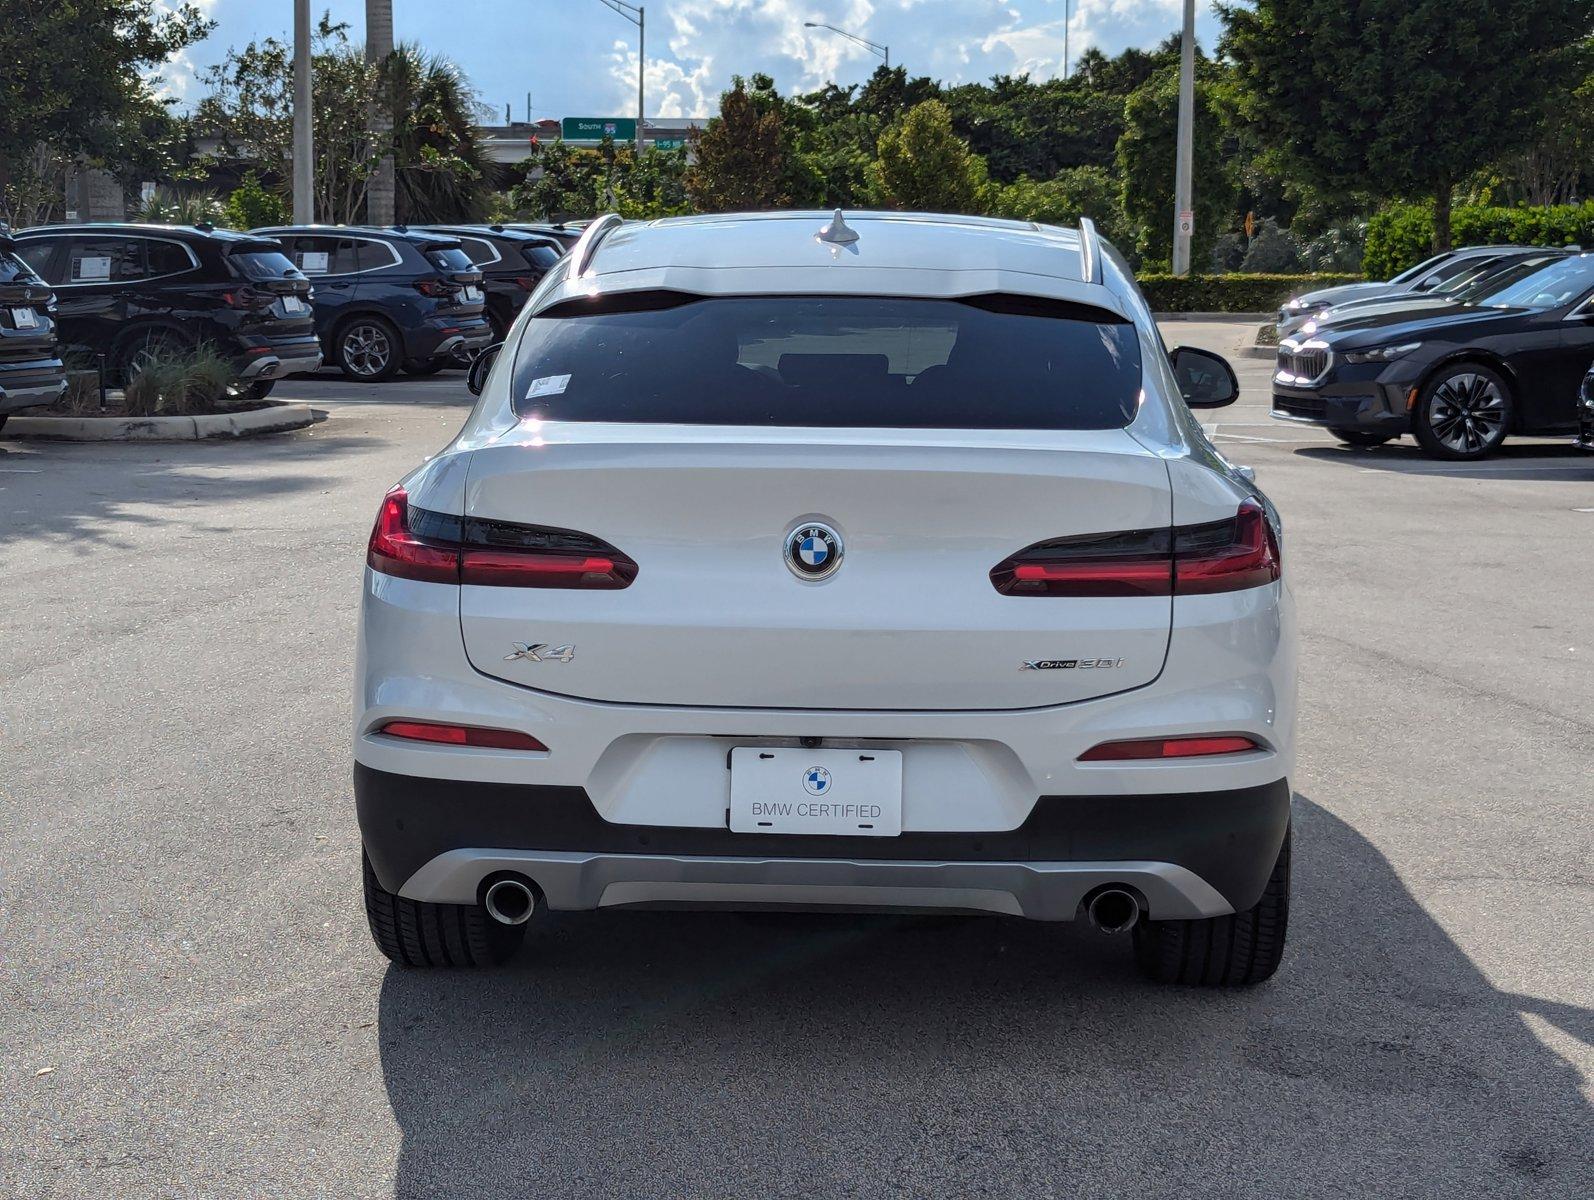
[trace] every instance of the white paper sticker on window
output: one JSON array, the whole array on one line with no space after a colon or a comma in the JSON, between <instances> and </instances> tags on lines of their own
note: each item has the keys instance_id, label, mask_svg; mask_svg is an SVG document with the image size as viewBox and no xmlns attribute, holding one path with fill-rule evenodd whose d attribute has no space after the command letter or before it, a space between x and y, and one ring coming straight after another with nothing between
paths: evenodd
<instances>
[{"instance_id":1,"label":"white paper sticker on window","mask_svg":"<svg viewBox=\"0 0 1594 1200\"><path fill-rule=\"evenodd\" d=\"M110 279L112 259L108 256L84 256L73 261L72 278L74 282L106 281Z\"/></svg>"},{"instance_id":2,"label":"white paper sticker on window","mask_svg":"<svg viewBox=\"0 0 1594 1200\"><path fill-rule=\"evenodd\" d=\"M529 386L525 396L527 400L549 395L563 394L571 377L568 373L553 376L541 377L532 381Z\"/></svg>"},{"instance_id":3,"label":"white paper sticker on window","mask_svg":"<svg viewBox=\"0 0 1594 1200\"><path fill-rule=\"evenodd\" d=\"M317 252L308 251L299 253L299 269L306 274L324 274L328 272L329 258L329 252Z\"/></svg>"}]
</instances>

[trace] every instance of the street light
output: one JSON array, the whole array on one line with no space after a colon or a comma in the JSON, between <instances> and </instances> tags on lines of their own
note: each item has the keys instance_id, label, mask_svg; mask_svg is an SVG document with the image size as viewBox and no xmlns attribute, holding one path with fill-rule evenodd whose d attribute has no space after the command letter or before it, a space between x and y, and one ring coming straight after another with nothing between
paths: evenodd
<instances>
[{"instance_id":1,"label":"street light","mask_svg":"<svg viewBox=\"0 0 1594 1200\"><path fill-rule=\"evenodd\" d=\"M636 140L636 153L640 159L643 150L644 130L645 43L645 7L632 5L623 0L600 0L609 8L636 25L638 30L639 64Z\"/></svg>"},{"instance_id":2,"label":"street light","mask_svg":"<svg viewBox=\"0 0 1594 1200\"><path fill-rule=\"evenodd\" d=\"M1194 87L1194 0L1184 0L1178 99L1175 195L1175 228L1171 259L1172 273L1178 277L1189 274L1193 227L1192 170Z\"/></svg>"},{"instance_id":3,"label":"street light","mask_svg":"<svg viewBox=\"0 0 1594 1200\"><path fill-rule=\"evenodd\" d=\"M816 28L828 30L846 38L864 47L874 53L882 56L885 68L889 69L890 65L889 47L876 43L857 35L829 24L812 22L804 22L805 28Z\"/></svg>"}]
</instances>

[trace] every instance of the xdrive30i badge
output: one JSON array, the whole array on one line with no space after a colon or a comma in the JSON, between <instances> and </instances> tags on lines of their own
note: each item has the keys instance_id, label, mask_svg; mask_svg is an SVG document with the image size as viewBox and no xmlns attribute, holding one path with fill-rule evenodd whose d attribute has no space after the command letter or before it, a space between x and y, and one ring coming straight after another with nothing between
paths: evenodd
<instances>
[{"instance_id":1,"label":"xdrive30i badge","mask_svg":"<svg viewBox=\"0 0 1594 1200\"><path fill-rule=\"evenodd\" d=\"M1122 667L1126 661L1122 658L1072 659L1049 659L1027 660L1021 666L1021 670L1108 669Z\"/></svg>"}]
</instances>

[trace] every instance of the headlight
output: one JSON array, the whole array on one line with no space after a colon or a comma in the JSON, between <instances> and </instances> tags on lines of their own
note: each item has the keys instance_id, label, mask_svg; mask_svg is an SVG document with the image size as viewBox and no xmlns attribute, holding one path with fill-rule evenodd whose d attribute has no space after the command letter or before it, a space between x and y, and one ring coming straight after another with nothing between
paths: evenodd
<instances>
[{"instance_id":1,"label":"headlight","mask_svg":"<svg viewBox=\"0 0 1594 1200\"><path fill-rule=\"evenodd\" d=\"M1419 349L1421 342L1392 346L1376 347L1359 351L1349 351L1344 354L1344 362L1351 364L1378 363L1390 361Z\"/></svg>"},{"instance_id":2,"label":"headlight","mask_svg":"<svg viewBox=\"0 0 1594 1200\"><path fill-rule=\"evenodd\" d=\"M1291 312L1301 312L1315 307L1315 302L1311 302L1302 297L1296 297L1288 301L1286 307Z\"/></svg>"}]
</instances>

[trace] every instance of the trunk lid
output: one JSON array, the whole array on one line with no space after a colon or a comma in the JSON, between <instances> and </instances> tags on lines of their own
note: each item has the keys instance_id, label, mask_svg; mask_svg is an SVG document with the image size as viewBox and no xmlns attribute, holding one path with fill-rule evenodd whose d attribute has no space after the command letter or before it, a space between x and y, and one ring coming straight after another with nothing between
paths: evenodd
<instances>
[{"instance_id":1,"label":"trunk lid","mask_svg":"<svg viewBox=\"0 0 1594 1200\"><path fill-rule=\"evenodd\" d=\"M697 706L902 710L1011 709L1057 705L1144 686L1160 674L1169 640L1171 597L1004 597L991 585L990 569L1025 546L1067 535L1169 527L1172 506L1166 466L1122 430L1004 432L871 429L784 429L527 421L472 456L466 492L466 515L577 531L605 540L636 562L639 574L627 589L610 591L463 586L459 598L467 656L478 671L539 690L605 702ZM799 579L786 564L786 536L807 521L823 521L843 538L842 563L821 583ZM518 646L537 643L574 649L536 662L513 654ZM1070 665L1025 670L1031 661Z\"/></svg>"}]
</instances>

